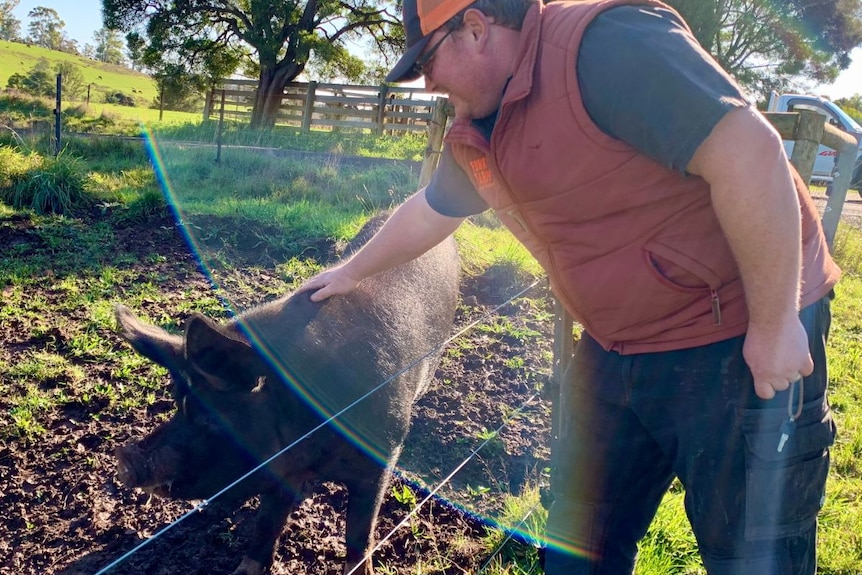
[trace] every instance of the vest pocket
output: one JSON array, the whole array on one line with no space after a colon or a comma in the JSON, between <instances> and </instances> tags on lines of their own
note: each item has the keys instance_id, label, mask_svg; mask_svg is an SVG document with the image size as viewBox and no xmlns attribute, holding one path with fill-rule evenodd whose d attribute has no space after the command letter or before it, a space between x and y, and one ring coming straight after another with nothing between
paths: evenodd
<instances>
[{"instance_id":1,"label":"vest pocket","mask_svg":"<svg viewBox=\"0 0 862 575\"><path fill-rule=\"evenodd\" d=\"M644 245L644 250L650 270L660 282L672 288L683 291L698 290L717 290L723 283L721 277L710 268L691 257L668 246L653 241Z\"/></svg>"}]
</instances>

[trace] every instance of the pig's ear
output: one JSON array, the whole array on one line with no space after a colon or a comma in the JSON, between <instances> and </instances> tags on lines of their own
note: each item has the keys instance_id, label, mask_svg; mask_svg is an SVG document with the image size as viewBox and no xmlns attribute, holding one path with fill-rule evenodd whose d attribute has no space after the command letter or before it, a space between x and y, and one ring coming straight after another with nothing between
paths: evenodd
<instances>
[{"instance_id":1,"label":"pig's ear","mask_svg":"<svg viewBox=\"0 0 862 575\"><path fill-rule=\"evenodd\" d=\"M202 315L196 314L191 316L186 326L186 337L185 341L186 357L190 366L217 389L225 391L248 391L256 386L261 375L259 367L260 361L250 345L229 332L225 328Z\"/></svg>"},{"instance_id":2,"label":"pig's ear","mask_svg":"<svg viewBox=\"0 0 862 575\"><path fill-rule=\"evenodd\" d=\"M130 309L118 303L114 309L116 319L120 329L120 334L137 352L163 366L173 373L180 373L184 364L184 344L181 336L171 334L160 328L142 323L133 313Z\"/></svg>"}]
</instances>

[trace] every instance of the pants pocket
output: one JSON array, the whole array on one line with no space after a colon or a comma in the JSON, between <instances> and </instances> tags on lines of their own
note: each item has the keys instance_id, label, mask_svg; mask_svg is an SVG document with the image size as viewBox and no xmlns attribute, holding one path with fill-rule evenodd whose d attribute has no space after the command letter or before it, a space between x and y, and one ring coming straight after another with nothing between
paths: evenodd
<instances>
[{"instance_id":1,"label":"pants pocket","mask_svg":"<svg viewBox=\"0 0 862 575\"><path fill-rule=\"evenodd\" d=\"M829 446L834 442L835 428L829 408L824 398L804 404L795 430L780 453L777 449L782 424L789 418L785 409L743 409L743 433L745 440L746 489L744 538L749 541L773 539L799 535L811 529L825 497L825 485L829 467Z\"/></svg>"}]
</instances>

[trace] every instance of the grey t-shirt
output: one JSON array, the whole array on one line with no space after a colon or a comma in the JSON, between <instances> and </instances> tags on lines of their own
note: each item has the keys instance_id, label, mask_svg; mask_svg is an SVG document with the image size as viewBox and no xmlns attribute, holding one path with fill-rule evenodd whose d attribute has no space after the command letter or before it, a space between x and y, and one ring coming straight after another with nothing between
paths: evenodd
<instances>
[{"instance_id":1,"label":"grey t-shirt","mask_svg":"<svg viewBox=\"0 0 862 575\"><path fill-rule=\"evenodd\" d=\"M738 86L730 77L698 43L671 11L659 7L623 6L610 9L598 15L585 31L578 58L577 71L584 106L595 124L609 135L625 142L664 165L683 172L695 151L723 116L732 109L749 105ZM432 208L444 215L462 217L479 213L488 208L446 146L435 174L426 190L426 197ZM490 116L472 122L489 140L497 117L496 111Z\"/></svg>"}]
</instances>

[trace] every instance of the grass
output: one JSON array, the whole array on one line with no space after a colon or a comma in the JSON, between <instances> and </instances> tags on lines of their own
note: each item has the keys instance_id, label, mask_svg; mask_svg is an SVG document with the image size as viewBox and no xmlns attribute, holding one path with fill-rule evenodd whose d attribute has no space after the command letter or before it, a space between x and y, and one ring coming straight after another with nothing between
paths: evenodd
<instances>
[{"instance_id":1,"label":"grass","mask_svg":"<svg viewBox=\"0 0 862 575\"><path fill-rule=\"evenodd\" d=\"M79 67L85 82L90 84L90 102L104 102L106 94L121 92L135 98L140 107L147 107L157 97L157 88L155 82L148 76L125 67L99 62L85 57L52 50L38 46L0 40L0 75L0 87L5 87L10 76L17 73L24 75L29 72L40 58L45 58L54 66L62 62L71 63Z\"/></svg>"}]
</instances>

